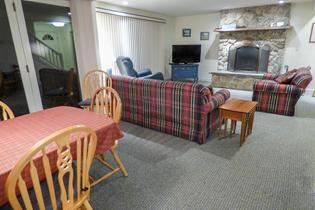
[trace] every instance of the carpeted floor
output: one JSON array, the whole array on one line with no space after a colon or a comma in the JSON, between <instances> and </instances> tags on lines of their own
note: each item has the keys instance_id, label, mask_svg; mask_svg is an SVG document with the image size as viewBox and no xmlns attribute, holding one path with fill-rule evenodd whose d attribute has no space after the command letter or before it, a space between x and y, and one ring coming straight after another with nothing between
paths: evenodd
<instances>
[{"instance_id":1,"label":"carpeted floor","mask_svg":"<svg viewBox=\"0 0 315 210\"><path fill-rule=\"evenodd\" d=\"M214 137L204 145L199 145L185 140L127 123L122 122L121 126L125 133L125 137L119 144L118 151L129 173L128 177L122 177L119 173L92 189L91 202L94 209L106 210L145 209L315 209L315 201L315 119L288 117L262 113L256 113L253 135L249 136L244 145L240 148L238 135L222 140ZM91 172L96 176L103 172L96 162Z\"/></svg>"}]
</instances>

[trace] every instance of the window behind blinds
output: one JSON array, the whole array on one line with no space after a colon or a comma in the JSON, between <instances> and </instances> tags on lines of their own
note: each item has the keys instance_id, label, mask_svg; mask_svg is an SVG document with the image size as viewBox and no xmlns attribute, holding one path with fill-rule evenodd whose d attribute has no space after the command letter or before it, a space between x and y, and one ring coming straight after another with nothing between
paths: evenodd
<instances>
[{"instance_id":1,"label":"window behind blinds","mask_svg":"<svg viewBox=\"0 0 315 210\"><path fill-rule=\"evenodd\" d=\"M115 61L118 56L125 56L130 57L134 64L134 69L139 70L145 68L150 68L154 72L160 71L164 72L164 32L163 30L164 24L156 22L127 17L120 16L97 12L97 22L100 56L101 65L102 69L113 68L113 74L119 75L120 74Z\"/></svg>"}]
</instances>

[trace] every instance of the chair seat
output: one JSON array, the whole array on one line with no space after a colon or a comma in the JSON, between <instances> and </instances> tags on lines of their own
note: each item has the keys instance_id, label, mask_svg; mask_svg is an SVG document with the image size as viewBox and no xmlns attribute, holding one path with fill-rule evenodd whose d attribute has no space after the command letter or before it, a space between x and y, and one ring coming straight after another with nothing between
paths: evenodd
<instances>
[{"instance_id":1,"label":"chair seat","mask_svg":"<svg viewBox=\"0 0 315 210\"><path fill-rule=\"evenodd\" d=\"M86 107L91 105L91 99L89 98L86 99L78 103L79 106L82 107ZM110 102L110 99L108 99L108 102Z\"/></svg>"},{"instance_id":2,"label":"chair seat","mask_svg":"<svg viewBox=\"0 0 315 210\"><path fill-rule=\"evenodd\" d=\"M89 98L86 99L78 103L80 104L77 104L81 107L84 107L92 105L91 104L91 99Z\"/></svg>"}]
</instances>

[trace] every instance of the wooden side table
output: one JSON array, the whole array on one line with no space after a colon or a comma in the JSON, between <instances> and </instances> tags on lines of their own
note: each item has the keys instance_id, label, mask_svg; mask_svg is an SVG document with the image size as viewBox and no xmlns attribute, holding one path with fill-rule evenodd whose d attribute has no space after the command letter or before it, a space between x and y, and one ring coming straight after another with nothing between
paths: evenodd
<instances>
[{"instance_id":1,"label":"wooden side table","mask_svg":"<svg viewBox=\"0 0 315 210\"><path fill-rule=\"evenodd\" d=\"M238 121L242 122L241 123L240 146L245 142L246 137L252 133L255 112L257 104L257 102L249 101L238 99L231 99L231 100L224 104L219 107L219 121L220 119L219 126L220 138L222 138L222 123L224 119L225 121L225 125L223 134L223 138L227 137L227 128L228 120L231 120L231 127L230 134L235 133L237 122Z\"/></svg>"}]
</instances>

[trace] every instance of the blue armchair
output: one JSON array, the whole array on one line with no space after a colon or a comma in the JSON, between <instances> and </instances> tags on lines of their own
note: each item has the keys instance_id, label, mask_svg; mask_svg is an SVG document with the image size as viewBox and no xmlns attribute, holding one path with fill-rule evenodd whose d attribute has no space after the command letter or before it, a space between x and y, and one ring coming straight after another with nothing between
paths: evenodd
<instances>
[{"instance_id":1,"label":"blue armchair","mask_svg":"<svg viewBox=\"0 0 315 210\"><path fill-rule=\"evenodd\" d=\"M144 69L140 71L136 71L133 66L133 64L130 58L122 56L119 56L116 60L117 65L121 74L127 76L139 78L152 79L160 80L164 80L164 77L162 73L160 72L153 74L152 75L152 71L149 69Z\"/></svg>"}]
</instances>

